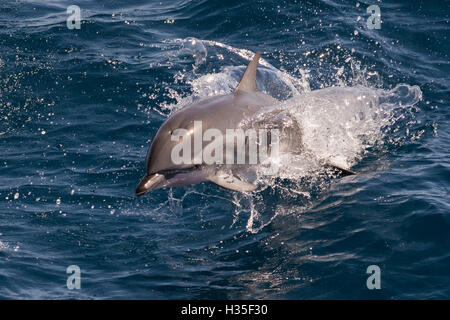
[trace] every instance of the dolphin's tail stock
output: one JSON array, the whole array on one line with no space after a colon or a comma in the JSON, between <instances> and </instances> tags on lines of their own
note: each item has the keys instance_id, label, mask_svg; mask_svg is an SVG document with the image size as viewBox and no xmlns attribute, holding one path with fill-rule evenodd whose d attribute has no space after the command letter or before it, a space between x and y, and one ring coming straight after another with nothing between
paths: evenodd
<instances>
[{"instance_id":1,"label":"dolphin's tail stock","mask_svg":"<svg viewBox=\"0 0 450 320\"><path fill-rule=\"evenodd\" d=\"M329 162L324 166L329 167L330 167L338 171L343 175L345 176L350 175L356 175L357 173L349 169L344 168L335 164Z\"/></svg>"}]
</instances>

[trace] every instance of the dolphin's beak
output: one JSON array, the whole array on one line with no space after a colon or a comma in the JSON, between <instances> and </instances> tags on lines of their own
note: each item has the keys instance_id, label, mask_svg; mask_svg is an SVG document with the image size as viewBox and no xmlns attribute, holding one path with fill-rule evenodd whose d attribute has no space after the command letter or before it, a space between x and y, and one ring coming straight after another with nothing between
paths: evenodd
<instances>
[{"instance_id":1,"label":"dolphin's beak","mask_svg":"<svg viewBox=\"0 0 450 320\"><path fill-rule=\"evenodd\" d=\"M155 189L166 180L164 175L156 173L157 174L149 175L145 175L142 179L138 185L136 189L136 196L140 196L150 191Z\"/></svg>"}]
</instances>

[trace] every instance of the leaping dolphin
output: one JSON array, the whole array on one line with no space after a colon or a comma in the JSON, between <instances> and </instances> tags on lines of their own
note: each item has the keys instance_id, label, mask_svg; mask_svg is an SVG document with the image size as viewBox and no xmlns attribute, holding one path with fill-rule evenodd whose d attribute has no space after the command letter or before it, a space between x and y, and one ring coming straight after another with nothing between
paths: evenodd
<instances>
[{"instance_id":1,"label":"leaping dolphin","mask_svg":"<svg viewBox=\"0 0 450 320\"><path fill-rule=\"evenodd\" d=\"M172 114L162 125L157 132L148 151L146 158L146 174L136 188L136 195L140 196L152 190L197 183L204 181L209 181L227 189L242 192L249 192L258 188L255 183L241 177L242 173L247 174L249 166L236 164L227 165L206 163L206 161L186 163L175 163L172 152L180 141L172 139L173 132L178 129L183 129L193 137L200 129L203 133L208 129L217 129L222 132L230 129L247 128L258 125L258 120L253 120L258 113L265 110L265 108L278 105L279 101L259 90L256 81L257 68L261 53L256 53L246 69L237 87L233 93L211 97L193 103ZM297 122L286 128L283 123L274 121L282 132L282 137L289 137L281 142L282 151L301 152L301 129ZM281 111L276 109L268 112L271 118L278 118ZM354 174L350 170L334 166L345 174ZM202 149L210 145L215 141L202 141ZM201 122L202 128L195 127L195 122ZM248 151L249 142L246 138L245 143ZM191 159L196 156L192 150Z\"/></svg>"}]
</instances>

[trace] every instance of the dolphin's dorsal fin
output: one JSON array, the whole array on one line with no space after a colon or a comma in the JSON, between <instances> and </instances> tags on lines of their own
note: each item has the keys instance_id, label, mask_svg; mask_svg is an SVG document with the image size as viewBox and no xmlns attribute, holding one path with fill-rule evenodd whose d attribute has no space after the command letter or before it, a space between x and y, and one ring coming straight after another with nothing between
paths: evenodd
<instances>
[{"instance_id":1,"label":"dolphin's dorsal fin","mask_svg":"<svg viewBox=\"0 0 450 320\"><path fill-rule=\"evenodd\" d=\"M253 58L248 65L237 87L234 92L236 94L243 91L248 92L254 92L258 91L258 88L256 82L256 74L259 60L261 56L261 52L260 54L259 52L255 54Z\"/></svg>"}]
</instances>

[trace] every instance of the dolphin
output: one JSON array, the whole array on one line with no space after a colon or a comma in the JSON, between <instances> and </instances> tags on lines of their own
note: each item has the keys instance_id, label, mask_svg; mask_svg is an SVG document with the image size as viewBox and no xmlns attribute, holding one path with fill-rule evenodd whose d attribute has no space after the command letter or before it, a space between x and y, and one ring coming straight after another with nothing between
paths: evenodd
<instances>
[{"instance_id":1,"label":"dolphin","mask_svg":"<svg viewBox=\"0 0 450 320\"><path fill-rule=\"evenodd\" d=\"M172 139L172 135L176 129L184 129L193 137L199 130L203 132L208 129L217 129L224 133L227 129L249 128L261 125L261 114L265 115L264 119L270 119L271 127L275 127L281 130L281 152L301 152L301 127L292 119L293 123L286 127L283 111L275 107L280 103L276 99L260 91L257 86L256 79L258 65L261 54L257 52L248 65L237 87L232 93L206 98L186 106L172 114L162 125L157 132L148 150L146 158L146 173L136 188L136 195L140 196L152 190L210 181L224 188L240 192L253 192L257 187L254 181L254 166L247 165L248 155L244 164L233 164L229 165L209 164L204 162L174 163L172 153L179 141ZM355 174L351 170L332 165L330 165L345 174ZM206 147L214 141L202 141L202 148ZM202 125L200 129L194 125L196 121L200 121ZM249 142L247 138L245 142L247 150ZM195 157L194 150L191 157ZM269 150L271 145L269 140Z\"/></svg>"}]
</instances>

